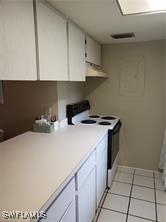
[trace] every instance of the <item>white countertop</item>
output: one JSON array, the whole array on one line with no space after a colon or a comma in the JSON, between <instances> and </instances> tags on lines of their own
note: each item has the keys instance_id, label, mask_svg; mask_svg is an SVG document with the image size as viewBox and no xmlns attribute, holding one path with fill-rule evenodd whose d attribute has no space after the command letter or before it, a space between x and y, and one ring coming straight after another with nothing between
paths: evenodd
<instances>
[{"instance_id":1,"label":"white countertop","mask_svg":"<svg viewBox=\"0 0 166 222\"><path fill-rule=\"evenodd\" d=\"M0 211L7 210L36 211L41 209L44 204L45 208L47 205L63 187L62 186L71 178L81 165L86 158L93 150L107 132L106 128L95 126L91 127L80 125L77 126L67 126L51 134L36 133L28 132L6 141L0 144L0 179L1 177L0 186Z\"/></svg>"}]
</instances>

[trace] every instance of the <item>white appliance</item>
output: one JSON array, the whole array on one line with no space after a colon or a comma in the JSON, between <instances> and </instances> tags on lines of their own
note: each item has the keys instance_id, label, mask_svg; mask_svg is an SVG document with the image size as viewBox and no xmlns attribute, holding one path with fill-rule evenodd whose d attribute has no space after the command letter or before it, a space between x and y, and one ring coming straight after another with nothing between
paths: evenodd
<instances>
[{"instance_id":1,"label":"white appliance","mask_svg":"<svg viewBox=\"0 0 166 222\"><path fill-rule=\"evenodd\" d=\"M108 184L107 182L108 187L110 187L117 168L118 161L119 145L119 135L121 126L121 122L119 117L114 116L110 115L105 115L91 114L90 111L90 106L89 101L86 100L81 102L67 105L67 112L68 124L77 125L82 125L82 124L91 126L92 128L95 124L95 126L102 127L106 127L108 130L108 160L107 164L108 168Z\"/></svg>"},{"instance_id":2,"label":"white appliance","mask_svg":"<svg viewBox=\"0 0 166 222\"><path fill-rule=\"evenodd\" d=\"M108 78L109 76L108 74L104 72L100 66L96 66L96 65L88 63L87 61L86 63L86 77L95 77Z\"/></svg>"}]
</instances>

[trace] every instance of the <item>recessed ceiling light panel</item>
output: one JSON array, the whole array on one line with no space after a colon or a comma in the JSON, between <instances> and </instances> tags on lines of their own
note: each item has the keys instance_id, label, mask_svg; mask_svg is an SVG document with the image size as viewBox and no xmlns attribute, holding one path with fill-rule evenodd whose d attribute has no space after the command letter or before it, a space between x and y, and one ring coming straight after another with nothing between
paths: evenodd
<instances>
[{"instance_id":1,"label":"recessed ceiling light panel","mask_svg":"<svg viewBox=\"0 0 166 222\"><path fill-rule=\"evenodd\" d=\"M166 12L166 0L117 0L117 3L123 15L140 14L153 13L157 13Z\"/></svg>"}]
</instances>

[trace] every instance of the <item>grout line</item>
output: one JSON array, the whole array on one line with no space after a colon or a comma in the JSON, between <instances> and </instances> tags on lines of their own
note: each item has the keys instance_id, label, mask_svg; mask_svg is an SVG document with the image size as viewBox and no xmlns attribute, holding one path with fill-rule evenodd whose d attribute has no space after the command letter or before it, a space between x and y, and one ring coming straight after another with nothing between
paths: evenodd
<instances>
[{"instance_id":1,"label":"grout line","mask_svg":"<svg viewBox=\"0 0 166 222\"><path fill-rule=\"evenodd\" d=\"M156 222L156 220L151 219L139 216L131 214L128 214L128 216L132 216L138 218L146 220L153 222ZM111 209L103 207L101 208L104 210L113 211L114 212L122 214L127 216L127 214L123 212L116 210ZM97 222L97 221L96 220L96 222Z\"/></svg>"},{"instance_id":2,"label":"grout line","mask_svg":"<svg viewBox=\"0 0 166 222\"><path fill-rule=\"evenodd\" d=\"M134 186L143 187L144 188L148 188L154 190L154 188L146 186L135 184L133 183ZM122 184L127 184L131 185L131 183L129 183L121 181L114 180L113 182L124 183ZM157 190L164 191L160 189L159 189L155 189ZM152 177L152 179L153 179L153 178Z\"/></svg>"},{"instance_id":3,"label":"grout line","mask_svg":"<svg viewBox=\"0 0 166 222\"><path fill-rule=\"evenodd\" d=\"M108 192L108 194L111 194L123 197L129 198L129 194L127 197L127 195L119 194L111 192Z\"/></svg>"},{"instance_id":4,"label":"grout line","mask_svg":"<svg viewBox=\"0 0 166 222\"><path fill-rule=\"evenodd\" d=\"M147 188L153 190L154 190L154 188L141 185L134 184L132 185L144 188Z\"/></svg>"},{"instance_id":5,"label":"grout line","mask_svg":"<svg viewBox=\"0 0 166 222\"><path fill-rule=\"evenodd\" d=\"M153 179L153 175L151 176L147 176L139 174L134 174L137 176L141 176L146 178L150 178Z\"/></svg>"},{"instance_id":6,"label":"grout line","mask_svg":"<svg viewBox=\"0 0 166 222\"><path fill-rule=\"evenodd\" d=\"M108 192L108 189L106 189L106 193L105 191L103 195L104 197L101 205L100 206L100 202L99 205L98 209L100 209L96 219L95 222L97 222L99 218L101 211L103 207L103 205L107 196ZM104 195L105 195L106 196L104 196Z\"/></svg>"},{"instance_id":7,"label":"grout line","mask_svg":"<svg viewBox=\"0 0 166 222\"><path fill-rule=\"evenodd\" d=\"M147 220L151 222L156 222L156 220L151 219L142 217L140 216L135 215L131 214L128 215L131 216L142 219Z\"/></svg>"},{"instance_id":8,"label":"grout line","mask_svg":"<svg viewBox=\"0 0 166 222\"><path fill-rule=\"evenodd\" d=\"M166 204L160 203L159 204L156 200L157 205L166 206ZM164 191L163 190L163 192L164 192Z\"/></svg>"},{"instance_id":9,"label":"grout line","mask_svg":"<svg viewBox=\"0 0 166 222\"><path fill-rule=\"evenodd\" d=\"M158 221L157 208L156 191L160 189L156 189L155 179L155 174L153 171L153 177L144 176L142 175L138 175L141 176L151 178L153 179L154 184L154 188L140 185L134 184L134 176L139 174L135 174L135 170L134 168L134 173L126 173L133 176L132 181L132 183L128 183L126 182L113 180L113 182L124 183L122 184L127 184L131 185L130 196L117 194L110 191L110 189L106 189L106 190L103 195L104 197L101 205L100 203L98 209L100 209L96 219L95 222L99 221L98 220L102 209L112 211L119 213L124 214L126 215L126 222L128 221L128 216L133 216L137 218L145 219L146 220L156 222L160 222ZM146 218L139 216L133 215L129 213L131 201L133 199L135 199L151 203L155 204L155 206L156 220L151 220L153 219ZM129 198L128 208L127 210L127 214L126 213L111 209L103 207L105 200L108 194L113 194L115 195ZM132 194L133 186L135 186L147 188L153 190L154 190L155 202L150 201L137 198L131 196ZM122 172L120 173L124 173L126 172ZM163 205L165 204L161 204L159 205Z\"/></svg>"},{"instance_id":10,"label":"grout line","mask_svg":"<svg viewBox=\"0 0 166 222\"><path fill-rule=\"evenodd\" d=\"M153 203L154 205L155 201L145 200L146 199L137 198L132 196L131 199L134 199L147 202L149 203ZM108 194L111 194L123 197L129 198L130 196L125 195L121 194L114 193L112 192L108 192ZM166 205L164 204L159 204L162 205ZM153 188L153 190L154 190L154 189Z\"/></svg>"},{"instance_id":11,"label":"grout line","mask_svg":"<svg viewBox=\"0 0 166 222\"><path fill-rule=\"evenodd\" d=\"M143 175L135 172L136 177L137 176L140 176L149 178L153 179L153 172L151 172L152 174L152 176ZM121 173L133 175L133 173L127 172L125 172L118 170L117 173Z\"/></svg>"},{"instance_id":12,"label":"grout line","mask_svg":"<svg viewBox=\"0 0 166 222\"><path fill-rule=\"evenodd\" d=\"M154 190L155 202L155 209L156 217L156 221L158 221L158 217L157 208L157 204L156 191L155 177L155 173L153 173L154 186Z\"/></svg>"},{"instance_id":13,"label":"grout line","mask_svg":"<svg viewBox=\"0 0 166 222\"><path fill-rule=\"evenodd\" d=\"M102 209L115 212L118 213L125 215L127 214L125 213L120 211L107 208L103 207Z\"/></svg>"},{"instance_id":14,"label":"grout line","mask_svg":"<svg viewBox=\"0 0 166 222\"><path fill-rule=\"evenodd\" d=\"M133 197L130 198L133 199L138 200L150 203L155 204L155 200L154 202L152 201L142 199Z\"/></svg>"},{"instance_id":15,"label":"grout line","mask_svg":"<svg viewBox=\"0 0 166 222\"><path fill-rule=\"evenodd\" d=\"M156 188L156 190L164 192L164 190Z\"/></svg>"},{"instance_id":16,"label":"grout line","mask_svg":"<svg viewBox=\"0 0 166 222\"><path fill-rule=\"evenodd\" d=\"M99 204L99 208L103 208L102 207L105 201L106 197L108 193L108 189L106 189L106 192L104 192L101 202Z\"/></svg>"},{"instance_id":17,"label":"grout line","mask_svg":"<svg viewBox=\"0 0 166 222\"><path fill-rule=\"evenodd\" d=\"M129 209L130 209L131 197L133 188L134 180L135 172L135 168L134 171L132 181L130 193L128 206L127 213L126 222L128 221Z\"/></svg>"},{"instance_id":18,"label":"grout line","mask_svg":"<svg viewBox=\"0 0 166 222\"><path fill-rule=\"evenodd\" d=\"M135 184L133 184L133 185L145 188L153 189L154 191L154 186L153 188L151 187L141 185ZM152 179L153 179L153 178L152 177Z\"/></svg>"},{"instance_id":19,"label":"grout line","mask_svg":"<svg viewBox=\"0 0 166 222\"><path fill-rule=\"evenodd\" d=\"M131 185L132 183L125 182L121 181L113 180L113 182L117 182L127 184Z\"/></svg>"},{"instance_id":20,"label":"grout line","mask_svg":"<svg viewBox=\"0 0 166 222\"><path fill-rule=\"evenodd\" d=\"M133 173L120 171L118 169L117 173L121 173L133 175Z\"/></svg>"}]
</instances>

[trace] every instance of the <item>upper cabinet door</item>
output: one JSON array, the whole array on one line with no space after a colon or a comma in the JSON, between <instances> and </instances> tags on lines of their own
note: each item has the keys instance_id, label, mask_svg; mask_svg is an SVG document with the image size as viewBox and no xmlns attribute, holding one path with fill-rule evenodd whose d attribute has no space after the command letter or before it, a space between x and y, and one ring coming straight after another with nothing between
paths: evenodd
<instances>
[{"instance_id":1,"label":"upper cabinet door","mask_svg":"<svg viewBox=\"0 0 166 222\"><path fill-rule=\"evenodd\" d=\"M69 53L69 79L72 81L85 81L85 34L78 28L74 25L74 24L70 23L68 25L68 35Z\"/></svg>"},{"instance_id":2,"label":"upper cabinet door","mask_svg":"<svg viewBox=\"0 0 166 222\"><path fill-rule=\"evenodd\" d=\"M26 1L14 0L0 0L0 80L37 80L36 63L36 58L35 37L34 21L33 8L33 0Z\"/></svg>"},{"instance_id":3,"label":"upper cabinet door","mask_svg":"<svg viewBox=\"0 0 166 222\"><path fill-rule=\"evenodd\" d=\"M39 65L39 79L42 80L68 80L68 75L67 54L67 23L65 19L63 18L58 14L57 14L56 10L44 1L38 0L36 2L37 24L38 45Z\"/></svg>"},{"instance_id":4,"label":"upper cabinet door","mask_svg":"<svg viewBox=\"0 0 166 222\"><path fill-rule=\"evenodd\" d=\"M86 57L86 61L97 65L101 66L101 45L97 42L88 36L87 35L86 44L86 52L87 56Z\"/></svg>"}]
</instances>

